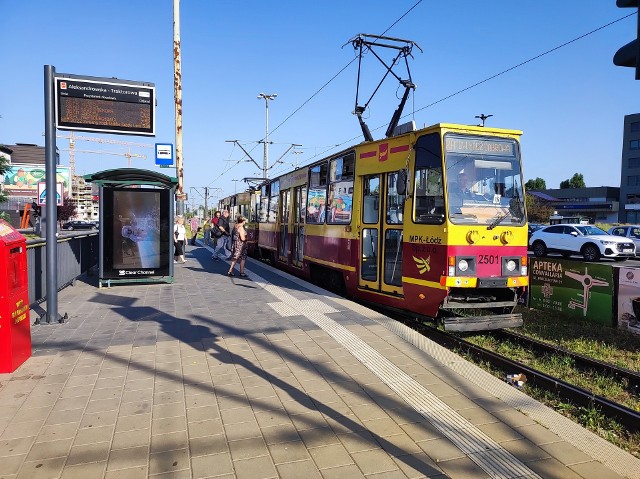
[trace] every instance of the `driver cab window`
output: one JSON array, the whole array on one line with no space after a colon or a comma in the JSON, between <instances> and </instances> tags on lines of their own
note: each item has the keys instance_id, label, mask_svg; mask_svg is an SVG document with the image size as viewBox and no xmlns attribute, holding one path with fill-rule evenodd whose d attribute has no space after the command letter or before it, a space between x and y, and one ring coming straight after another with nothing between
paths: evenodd
<instances>
[{"instance_id":1,"label":"driver cab window","mask_svg":"<svg viewBox=\"0 0 640 479\"><path fill-rule=\"evenodd\" d=\"M414 183L414 203L413 219L415 223L432 224L443 224L445 217L442 158L442 150L439 134L435 133L421 136L416 143L415 149L416 163Z\"/></svg>"}]
</instances>

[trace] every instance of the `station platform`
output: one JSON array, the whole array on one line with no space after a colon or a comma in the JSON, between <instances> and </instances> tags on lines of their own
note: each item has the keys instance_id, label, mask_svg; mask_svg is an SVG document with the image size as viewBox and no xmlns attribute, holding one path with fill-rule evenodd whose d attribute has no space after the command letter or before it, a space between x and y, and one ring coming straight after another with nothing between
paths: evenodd
<instances>
[{"instance_id":1,"label":"station platform","mask_svg":"<svg viewBox=\"0 0 640 479\"><path fill-rule=\"evenodd\" d=\"M13 373L0 375L0 478L9 478L299 478L587 478L640 478L640 461L447 350L385 316L258 262L247 260L248 278L226 277L227 262L211 260L211 250L201 245L188 248L186 264L176 264L174 284L122 285L98 289L96 277L85 277L59 293L58 311L69 316L68 323L32 326L34 355Z\"/></svg>"}]
</instances>

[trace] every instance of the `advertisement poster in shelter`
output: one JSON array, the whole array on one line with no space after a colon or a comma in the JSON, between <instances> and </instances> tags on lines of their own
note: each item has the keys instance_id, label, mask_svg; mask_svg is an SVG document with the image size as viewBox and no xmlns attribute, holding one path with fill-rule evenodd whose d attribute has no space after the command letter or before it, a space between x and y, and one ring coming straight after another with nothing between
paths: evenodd
<instances>
[{"instance_id":1,"label":"advertisement poster in shelter","mask_svg":"<svg viewBox=\"0 0 640 479\"><path fill-rule=\"evenodd\" d=\"M618 328L627 330L636 334L640 335L640 269L623 267L619 269L618 311Z\"/></svg>"},{"instance_id":2,"label":"advertisement poster in shelter","mask_svg":"<svg viewBox=\"0 0 640 479\"><path fill-rule=\"evenodd\" d=\"M168 190L140 188L103 188L103 218L104 228L103 232L105 240L103 278L137 278L149 276L169 276L169 264L172 254L170 250L170 235L173 229L169 222L169 211L170 199Z\"/></svg>"},{"instance_id":3,"label":"advertisement poster in shelter","mask_svg":"<svg viewBox=\"0 0 640 479\"><path fill-rule=\"evenodd\" d=\"M613 269L609 264L597 264L553 258L532 258L530 265L530 307L546 311L555 311L571 317L580 318L610 326L613 322L613 298L614 292Z\"/></svg>"}]
</instances>

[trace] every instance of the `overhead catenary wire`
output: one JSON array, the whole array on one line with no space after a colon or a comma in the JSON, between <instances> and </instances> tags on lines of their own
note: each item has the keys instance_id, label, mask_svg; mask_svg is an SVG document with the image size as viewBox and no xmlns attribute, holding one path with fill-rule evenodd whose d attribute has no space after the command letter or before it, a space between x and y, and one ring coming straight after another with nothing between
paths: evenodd
<instances>
[{"instance_id":1,"label":"overhead catenary wire","mask_svg":"<svg viewBox=\"0 0 640 479\"><path fill-rule=\"evenodd\" d=\"M458 95L497 78L505 74L543 57L558 50L574 43L630 17L637 14L637 12L633 12L610 22L552 48L510 67L461 89L454 92L427 105L412 111L412 113L404 115L400 118L405 118L452 98ZM359 135L339 143L335 147L351 144L361 136ZM309 161L314 159L333 149L333 147L307 159ZM304 104L283 121L277 128L278 128L302 107ZM386 125L382 125L371 130L376 131L386 127ZM331 79L325 86L344 70L344 68L340 72ZM354 62L354 58L347 66ZM419 3L415 5L410 9L415 8ZM393 24L394 26L400 19ZM400 18L403 18L408 12ZM385 33L389 30L388 28ZM314 96L318 93L317 91Z\"/></svg>"},{"instance_id":2,"label":"overhead catenary wire","mask_svg":"<svg viewBox=\"0 0 640 479\"><path fill-rule=\"evenodd\" d=\"M276 131L282 126L305 106L340 75L352 64L356 61L357 57L355 57L343 67L297 108L272 130L268 133L271 134ZM385 34L420 4L424 0L419 0L387 28L381 35ZM210 186L230 170L242 162L244 158L226 167L217 177L213 179L209 185ZM312 159L329 151L339 145L333 145L328 149L312 157ZM266 136L257 143L266 140ZM252 152L257 146L257 145L249 151Z\"/></svg>"},{"instance_id":3,"label":"overhead catenary wire","mask_svg":"<svg viewBox=\"0 0 640 479\"><path fill-rule=\"evenodd\" d=\"M638 14L635 11L628 14L554 47L490 76L452 93L418 109L413 108L411 113L401 116L402 119L412 116L416 113L427 109L499 77L505 74L530 63L574 43L630 17ZM356 61L357 57L355 57L343 67L317 90L306 100L273 129L270 134L276 131L286 123L351 65ZM361 136L359 135L336 144L306 159L308 163L330 151L341 146L351 144ZM419 0L385 30L381 35L385 34L390 30L424 0ZM212 181L212 183L224 175L227 171L241 162L241 160L232 165ZM382 125L371 130L376 132L387 125Z\"/></svg>"}]
</instances>

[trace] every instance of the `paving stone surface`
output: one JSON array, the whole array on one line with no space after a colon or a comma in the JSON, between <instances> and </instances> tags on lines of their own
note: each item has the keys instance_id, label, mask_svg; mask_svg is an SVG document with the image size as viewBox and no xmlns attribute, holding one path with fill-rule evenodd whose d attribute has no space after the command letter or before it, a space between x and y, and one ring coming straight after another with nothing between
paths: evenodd
<instances>
[{"instance_id":1,"label":"paving stone surface","mask_svg":"<svg viewBox=\"0 0 640 479\"><path fill-rule=\"evenodd\" d=\"M282 276L262 264L248 263L253 279L227 278L227 263L211 260L209 250L190 246L186 264L175 265L175 284L127 285L99 288L95 277L85 277L59 293L59 312L70 316L67 323L32 326L33 356L14 373L0 375L0 478L135 478L139 477L340 478L492 477L447 436L446 427L437 427L414 407L359 354L358 347L337 340L331 325L338 325L343 335L353 334L381 364L392 364L397 372L432 393L442 406L509 452L542 477L619 477L609 469L485 391L468 385L448 368L341 301L319 296L297 280ZM32 319L47 306L35 307Z\"/></svg>"}]
</instances>

